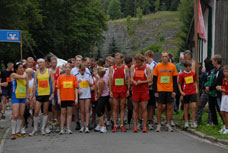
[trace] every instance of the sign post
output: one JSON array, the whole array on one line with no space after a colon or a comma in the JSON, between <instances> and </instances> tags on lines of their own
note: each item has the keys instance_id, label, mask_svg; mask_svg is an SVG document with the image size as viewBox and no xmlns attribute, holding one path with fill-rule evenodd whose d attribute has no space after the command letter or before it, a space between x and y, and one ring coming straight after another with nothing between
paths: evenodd
<instances>
[{"instance_id":1,"label":"sign post","mask_svg":"<svg viewBox=\"0 0 228 153\"><path fill-rule=\"evenodd\" d=\"M0 42L13 42L20 43L20 55L22 61L22 32L19 30L0 30Z\"/></svg>"}]
</instances>

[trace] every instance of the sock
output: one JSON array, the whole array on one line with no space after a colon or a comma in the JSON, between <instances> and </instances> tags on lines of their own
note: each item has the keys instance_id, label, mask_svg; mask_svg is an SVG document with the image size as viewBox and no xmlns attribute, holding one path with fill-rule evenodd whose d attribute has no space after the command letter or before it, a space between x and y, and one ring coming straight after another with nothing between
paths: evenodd
<instances>
[{"instance_id":1,"label":"sock","mask_svg":"<svg viewBox=\"0 0 228 153\"><path fill-rule=\"evenodd\" d=\"M34 117L34 131L38 131L38 127L39 117Z\"/></svg>"},{"instance_id":2,"label":"sock","mask_svg":"<svg viewBox=\"0 0 228 153\"><path fill-rule=\"evenodd\" d=\"M16 122L16 133L20 133L22 122L22 120L18 119Z\"/></svg>"},{"instance_id":3,"label":"sock","mask_svg":"<svg viewBox=\"0 0 228 153\"><path fill-rule=\"evenodd\" d=\"M16 120L12 120L11 123L12 134L16 134Z\"/></svg>"},{"instance_id":4,"label":"sock","mask_svg":"<svg viewBox=\"0 0 228 153\"><path fill-rule=\"evenodd\" d=\"M45 128L48 117L47 115L45 116L43 115L42 121L42 125L41 130L45 130L43 129Z\"/></svg>"}]
</instances>

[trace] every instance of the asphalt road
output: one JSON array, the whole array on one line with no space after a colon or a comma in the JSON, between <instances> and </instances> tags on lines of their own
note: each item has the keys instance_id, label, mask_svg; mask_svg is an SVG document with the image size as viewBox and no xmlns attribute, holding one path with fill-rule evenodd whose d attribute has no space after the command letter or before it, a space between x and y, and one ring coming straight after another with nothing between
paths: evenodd
<instances>
[{"instance_id":1,"label":"asphalt road","mask_svg":"<svg viewBox=\"0 0 228 153\"><path fill-rule=\"evenodd\" d=\"M203 140L189 136L189 135L179 131L176 131L172 133L165 131L158 133L151 131L147 133L134 133L131 131L124 133L119 132L115 133L108 132L104 134L93 132L92 131L88 134L84 133L79 133L74 130L72 135L60 135L56 133L53 133L47 136L40 136L28 137L28 136L14 140L7 139L2 149L2 153L228 153L228 150L207 142Z\"/></svg>"}]
</instances>

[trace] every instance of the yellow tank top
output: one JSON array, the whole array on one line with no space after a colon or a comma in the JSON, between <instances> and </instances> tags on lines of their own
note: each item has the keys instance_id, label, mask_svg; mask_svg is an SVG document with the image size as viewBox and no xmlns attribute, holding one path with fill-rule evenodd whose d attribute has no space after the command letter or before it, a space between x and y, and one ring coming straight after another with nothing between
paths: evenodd
<instances>
[{"instance_id":1,"label":"yellow tank top","mask_svg":"<svg viewBox=\"0 0 228 153\"><path fill-rule=\"evenodd\" d=\"M16 98L17 98L21 99L26 98L26 94L27 90L26 92L27 83L26 80L22 79L16 79L16 87L15 94Z\"/></svg>"},{"instance_id":2,"label":"yellow tank top","mask_svg":"<svg viewBox=\"0 0 228 153\"><path fill-rule=\"evenodd\" d=\"M50 95L51 90L50 89L50 75L48 69L45 70L47 71L43 74L40 73L40 70L38 70L37 77L37 96L46 96Z\"/></svg>"}]
</instances>

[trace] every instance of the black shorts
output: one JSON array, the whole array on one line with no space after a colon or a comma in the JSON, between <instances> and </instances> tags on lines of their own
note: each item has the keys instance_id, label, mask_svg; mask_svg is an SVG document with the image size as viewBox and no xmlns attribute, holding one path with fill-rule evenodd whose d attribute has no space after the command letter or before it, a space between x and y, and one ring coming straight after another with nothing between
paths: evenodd
<instances>
[{"instance_id":1,"label":"black shorts","mask_svg":"<svg viewBox=\"0 0 228 153\"><path fill-rule=\"evenodd\" d=\"M74 105L74 101L61 101L61 108L73 107Z\"/></svg>"},{"instance_id":2,"label":"black shorts","mask_svg":"<svg viewBox=\"0 0 228 153\"><path fill-rule=\"evenodd\" d=\"M49 104L48 108L48 112L52 112L52 104Z\"/></svg>"},{"instance_id":3,"label":"black shorts","mask_svg":"<svg viewBox=\"0 0 228 153\"><path fill-rule=\"evenodd\" d=\"M183 103L186 104L193 102L196 102L196 96L197 98L196 94L191 94L193 95L185 95L183 98Z\"/></svg>"},{"instance_id":4,"label":"black shorts","mask_svg":"<svg viewBox=\"0 0 228 153\"><path fill-rule=\"evenodd\" d=\"M92 104L92 108L95 109L96 109L97 103L97 101L92 101L91 104Z\"/></svg>"},{"instance_id":5,"label":"black shorts","mask_svg":"<svg viewBox=\"0 0 228 153\"><path fill-rule=\"evenodd\" d=\"M11 89L7 88L2 88L2 96L4 96L8 98L11 98L12 93Z\"/></svg>"},{"instance_id":6,"label":"black shorts","mask_svg":"<svg viewBox=\"0 0 228 153\"><path fill-rule=\"evenodd\" d=\"M44 103L42 102L49 102L49 97L51 96L47 95L49 96L36 96L36 101Z\"/></svg>"},{"instance_id":7,"label":"black shorts","mask_svg":"<svg viewBox=\"0 0 228 153\"><path fill-rule=\"evenodd\" d=\"M169 104L174 102L174 98L172 98L172 92L158 92L159 96L157 99L157 102L161 104Z\"/></svg>"},{"instance_id":8,"label":"black shorts","mask_svg":"<svg viewBox=\"0 0 228 153\"><path fill-rule=\"evenodd\" d=\"M153 90L149 90L149 95L150 99L148 101L148 105L150 105L155 106L156 102L154 94L154 91Z\"/></svg>"}]
</instances>

